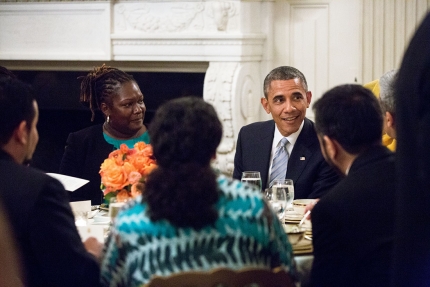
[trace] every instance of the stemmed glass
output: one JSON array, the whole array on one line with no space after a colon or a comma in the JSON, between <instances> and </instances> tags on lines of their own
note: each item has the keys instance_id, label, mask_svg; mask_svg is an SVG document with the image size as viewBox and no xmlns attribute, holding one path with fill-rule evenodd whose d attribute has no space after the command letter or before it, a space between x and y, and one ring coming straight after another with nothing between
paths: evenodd
<instances>
[{"instance_id":1,"label":"stemmed glass","mask_svg":"<svg viewBox=\"0 0 430 287\"><path fill-rule=\"evenodd\" d=\"M285 189L279 188L272 188L274 187L265 189L265 191L264 195L267 200L272 208L275 212L280 220L283 222L284 217L287 206L287 196L285 192Z\"/></svg>"},{"instance_id":2,"label":"stemmed glass","mask_svg":"<svg viewBox=\"0 0 430 287\"><path fill-rule=\"evenodd\" d=\"M256 171L244 171L246 172L242 172L241 182L242 180L242 182L256 185L261 192L262 188L262 183L261 179L260 172Z\"/></svg>"},{"instance_id":3,"label":"stemmed glass","mask_svg":"<svg viewBox=\"0 0 430 287\"><path fill-rule=\"evenodd\" d=\"M292 203L294 199L294 189L293 180L289 179L275 179L271 188L279 190L280 189L284 190L284 191L286 195L287 209L285 210L290 211L294 210L292 206Z\"/></svg>"}]
</instances>

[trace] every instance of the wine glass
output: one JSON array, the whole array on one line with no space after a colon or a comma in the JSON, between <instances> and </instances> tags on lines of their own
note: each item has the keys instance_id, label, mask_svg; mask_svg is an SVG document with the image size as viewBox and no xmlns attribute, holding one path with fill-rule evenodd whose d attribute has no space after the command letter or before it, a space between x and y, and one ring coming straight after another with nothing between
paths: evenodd
<instances>
[{"instance_id":1,"label":"wine glass","mask_svg":"<svg viewBox=\"0 0 430 287\"><path fill-rule=\"evenodd\" d=\"M285 191L285 189L281 188L272 188L274 187L265 189L265 193L264 194L266 198L270 205L277 215L279 219L283 222L287 206L287 197Z\"/></svg>"},{"instance_id":2,"label":"wine glass","mask_svg":"<svg viewBox=\"0 0 430 287\"><path fill-rule=\"evenodd\" d=\"M260 172L256 171L243 171L242 174L241 180L242 182L256 185L261 192L262 189L262 183L261 179Z\"/></svg>"},{"instance_id":3,"label":"wine glass","mask_svg":"<svg viewBox=\"0 0 430 287\"><path fill-rule=\"evenodd\" d=\"M286 210L289 211L294 210L292 206L292 203L294 199L294 189L293 180L291 179L275 179L273 183L272 188L277 189L281 189L285 191L286 196L287 208Z\"/></svg>"}]
</instances>

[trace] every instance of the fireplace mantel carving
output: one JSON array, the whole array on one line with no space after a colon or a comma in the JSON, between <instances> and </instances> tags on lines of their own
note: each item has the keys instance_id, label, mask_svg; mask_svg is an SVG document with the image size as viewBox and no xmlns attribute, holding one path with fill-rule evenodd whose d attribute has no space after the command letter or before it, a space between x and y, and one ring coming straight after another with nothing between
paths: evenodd
<instances>
[{"instance_id":1,"label":"fireplace mantel carving","mask_svg":"<svg viewBox=\"0 0 430 287\"><path fill-rule=\"evenodd\" d=\"M261 87L260 73L266 41L266 36L261 27L262 18L271 17L263 12L272 1L166 1L162 0L136 1L11 1L0 1L0 60L35 61L92 61L175 62L208 62L209 66L205 77L203 98L214 105L224 126L224 133L215 164L225 173L232 174L236 137L241 126L259 119L259 102Z\"/></svg>"}]
</instances>

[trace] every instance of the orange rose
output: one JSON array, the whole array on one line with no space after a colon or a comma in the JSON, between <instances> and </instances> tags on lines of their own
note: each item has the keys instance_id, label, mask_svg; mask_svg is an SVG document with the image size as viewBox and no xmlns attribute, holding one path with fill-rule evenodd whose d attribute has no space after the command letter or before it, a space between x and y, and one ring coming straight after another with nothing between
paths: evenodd
<instances>
[{"instance_id":1,"label":"orange rose","mask_svg":"<svg viewBox=\"0 0 430 287\"><path fill-rule=\"evenodd\" d=\"M101 175L103 185L107 187L113 188L114 190L118 190L125 186L127 183L127 175L124 171L122 167L115 164L115 160L107 158L102 164L100 173Z\"/></svg>"},{"instance_id":2,"label":"orange rose","mask_svg":"<svg viewBox=\"0 0 430 287\"><path fill-rule=\"evenodd\" d=\"M137 171L133 171L128 174L128 182L133 185L139 181L142 176L143 175L139 172Z\"/></svg>"},{"instance_id":3,"label":"orange rose","mask_svg":"<svg viewBox=\"0 0 430 287\"><path fill-rule=\"evenodd\" d=\"M143 191L144 187L144 182L142 178L149 174L153 169L157 167L155 159L152 158L153 154L152 146L143 142L137 142L132 149L128 148L125 144L121 144L120 148L110 153L108 158L102 163L100 170L102 185L101 187L105 195L112 192L117 193L117 200L123 200L130 197L135 197Z\"/></svg>"}]
</instances>

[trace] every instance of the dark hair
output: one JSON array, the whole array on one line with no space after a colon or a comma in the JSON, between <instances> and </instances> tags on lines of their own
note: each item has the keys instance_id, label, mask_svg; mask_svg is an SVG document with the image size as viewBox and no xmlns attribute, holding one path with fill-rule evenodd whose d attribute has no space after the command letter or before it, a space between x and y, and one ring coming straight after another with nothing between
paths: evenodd
<instances>
[{"instance_id":1,"label":"dark hair","mask_svg":"<svg viewBox=\"0 0 430 287\"><path fill-rule=\"evenodd\" d=\"M383 126L383 118L380 106L377 99L370 90L360 85L352 84L338 86L329 90L318 100L314 103L313 107L315 118L315 128L318 134L327 136L332 139L336 140L347 152L354 154L360 153L367 149L371 146L381 142Z\"/></svg>"},{"instance_id":2,"label":"dark hair","mask_svg":"<svg viewBox=\"0 0 430 287\"><path fill-rule=\"evenodd\" d=\"M296 79L296 78L300 79L302 83L305 90L306 91L308 91L308 88L306 79L302 72L301 72L297 69L293 67L287 66L281 66L272 70L266 77L264 81L264 95L267 100L268 96L268 92L271 82L277 80L287 80Z\"/></svg>"},{"instance_id":3,"label":"dark hair","mask_svg":"<svg viewBox=\"0 0 430 287\"><path fill-rule=\"evenodd\" d=\"M13 77L0 77L0 144L3 146L9 141L14 131L22 121L26 121L28 129L30 129L35 116L35 110L32 102L35 100L32 90L30 86Z\"/></svg>"},{"instance_id":4,"label":"dark hair","mask_svg":"<svg viewBox=\"0 0 430 287\"><path fill-rule=\"evenodd\" d=\"M6 68L2 66L0 66L0 78L12 78L16 79L17 78L15 74Z\"/></svg>"},{"instance_id":5,"label":"dark hair","mask_svg":"<svg viewBox=\"0 0 430 287\"><path fill-rule=\"evenodd\" d=\"M167 102L158 109L149 127L149 134L151 138L151 143L158 167L149 174L143 195L143 200L148 202L150 218L154 221L166 219L174 225L180 227L192 227L197 230L216 221L218 214L214 206L219 197L219 193L216 179L217 175L211 167L210 162L216 151L222 136L222 125L212 105L197 97L184 97Z\"/></svg>"},{"instance_id":6,"label":"dark hair","mask_svg":"<svg viewBox=\"0 0 430 287\"><path fill-rule=\"evenodd\" d=\"M100 104L104 102L108 104L111 104L112 95L115 95L122 84L130 81L134 81L134 78L130 75L116 68L103 65L100 67L96 67L85 76L80 77L77 79L82 79L80 97L80 101L84 103L88 103L92 114L91 122L93 121L95 115L94 111L100 108Z\"/></svg>"}]
</instances>

